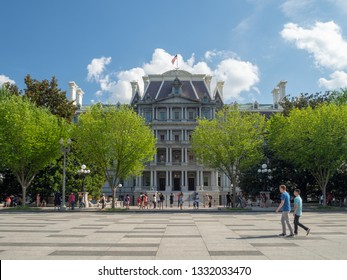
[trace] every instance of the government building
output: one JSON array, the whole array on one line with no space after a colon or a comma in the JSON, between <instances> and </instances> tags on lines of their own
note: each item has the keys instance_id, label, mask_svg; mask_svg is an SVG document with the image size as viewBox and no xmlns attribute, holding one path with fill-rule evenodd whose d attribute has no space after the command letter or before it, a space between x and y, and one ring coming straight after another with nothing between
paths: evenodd
<instances>
[{"instance_id":1,"label":"government building","mask_svg":"<svg viewBox=\"0 0 347 280\"><path fill-rule=\"evenodd\" d=\"M200 164L195 157L191 145L191 136L197 124L197 118L213 119L217 111L225 105L223 99L223 81L217 81L215 88L211 89L212 76L201 74L194 74L181 70L173 70L160 74L150 75L143 77L144 86L143 90L137 82L131 82L132 90L132 96L130 104L139 115L143 116L147 124L152 128L154 135L157 139L157 152L153 160L145 166L141 176L122 182L123 187L117 190L117 195L119 199L127 194L131 195L134 202L140 193L148 193L150 198L155 191L161 192L168 196L172 192L176 194L182 191L185 195L186 200L199 193L201 203L206 194L212 195L212 203L216 205L224 204L225 194L232 191L231 182L224 174ZM286 82L282 81L273 90L273 104L259 104L255 102L251 104L239 104L240 109L270 115L281 110L279 102L285 95ZM71 99L76 100L76 104L80 109L77 115L83 112L82 101L83 92L74 82L70 82ZM103 188L104 194L112 194L107 182Z\"/></svg>"}]
</instances>

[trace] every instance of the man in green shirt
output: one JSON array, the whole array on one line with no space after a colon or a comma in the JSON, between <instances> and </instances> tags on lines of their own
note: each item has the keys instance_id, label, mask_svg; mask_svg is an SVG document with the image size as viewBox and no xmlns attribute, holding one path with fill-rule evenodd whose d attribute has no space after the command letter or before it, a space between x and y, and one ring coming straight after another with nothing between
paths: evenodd
<instances>
[{"instance_id":1,"label":"man in green shirt","mask_svg":"<svg viewBox=\"0 0 347 280\"><path fill-rule=\"evenodd\" d=\"M307 236L310 232L310 229L304 225L299 222L299 219L302 215L302 200L300 196L301 191L299 190L301 189L295 189L294 192L295 197L294 202L294 234L297 235L298 233L298 226L299 226L305 230Z\"/></svg>"}]
</instances>

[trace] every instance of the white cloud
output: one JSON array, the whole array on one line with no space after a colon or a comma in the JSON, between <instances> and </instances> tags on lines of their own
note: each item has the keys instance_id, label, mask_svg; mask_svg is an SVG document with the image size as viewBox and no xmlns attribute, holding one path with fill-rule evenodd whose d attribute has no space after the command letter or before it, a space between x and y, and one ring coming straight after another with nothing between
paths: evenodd
<instances>
[{"instance_id":1,"label":"white cloud","mask_svg":"<svg viewBox=\"0 0 347 280\"><path fill-rule=\"evenodd\" d=\"M100 57L102 58L97 58L93 59L91 63L87 66L88 74L87 79L89 80L87 81L92 81L93 79L98 80L99 80L100 76L105 69L106 65L108 65L111 61L111 57Z\"/></svg>"},{"instance_id":2,"label":"white cloud","mask_svg":"<svg viewBox=\"0 0 347 280\"><path fill-rule=\"evenodd\" d=\"M122 103L129 103L132 91L130 81L138 81L141 90L143 90L143 82L142 77L149 74L161 74L167 71L174 69L177 65L172 65L171 61L174 55L158 48L154 50L150 62L142 64L142 67L138 67L115 73L107 73L106 65L110 63L111 58L95 58L88 66L88 81L95 81L100 84L100 89L96 95L103 103L105 98L110 102L114 103L118 101ZM240 99L241 92L254 91L254 85L259 82L259 71L257 66L249 62L240 60L235 53L223 51L214 51L205 52L205 59L208 60L219 58L220 60L213 71L205 60L196 62L195 54L186 60L178 53L178 63L179 69L188 71L194 74L208 74L213 76L212 87L219 80L225 80L224 90L223 91L226 102L230 102L232 98Z\"/></svg>"},{"instance_id":3,"label":"white cloud","mask_svg":"<svg viewBox=\"0 0 347 280\"><path fill-rule=\"evenodd\" d=\"M238 59L229 58L221 61L214 73L217 79L225 81L224 88L223 92L226 99L230 99L230 97L239 98L241 92L245 92L253 90L254 85L260 81L259 74L259 70L257 66L249 62L237 60Z\"/></svg>"},{"instance_id":4,"label":"white cloud","mask_svg":"<svg viewBox=\"0 0 347 280\"><path fill-rule=\"evenodd\" d=\"M0 85L1 87L4 83L8 82L12 84L15 84L15 81L4 75L0 75Z\"/></svg>"},{"instance_id":5,"label":"white cloud","mask_svg":"<svg viewBox=\"0 0 347 280\"><path fill-rule=\"evenodd\" d=\"M347 73L343 71L336 71L330 75L330 80L324 78L320 78L318 82L318 83L320 87L324 87L329 90L334 90L347 87Z\"/></svg>"},{"instance_id":6,"label":"white cloud","mask_svg":"<svg viewBox=\"0 0 347 280\"><path fill-rule=\"evenodd\" d=\"M347 42L343 39L340 27L332 21L328 22L317 22L311 29L306 29L297 25L298 24L290 23L286 24L281 32L281 36L287 41L294 42L297 48L305 50L313 55L314 60L317 66L328 68L335 70L341 70L347 66Z\"/></svg>"},{"instance_id":7,"label":"white cloud","mask_svg":"<svg viewBox=\"0 0 347 280\"><path fill-rule=\"evenodd\" d=\"M297 15L302 13L306 8L310 6L310 4L314 2L313 0L286 0L281 6L281 8L284 14L289 17L296 17Z\"/></svg>"}]
</instances>

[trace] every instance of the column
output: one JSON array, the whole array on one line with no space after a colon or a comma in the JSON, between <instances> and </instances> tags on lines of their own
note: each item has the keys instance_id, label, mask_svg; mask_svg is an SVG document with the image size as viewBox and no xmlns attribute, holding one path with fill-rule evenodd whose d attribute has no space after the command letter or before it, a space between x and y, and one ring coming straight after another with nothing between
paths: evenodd
<instances>
[{"instance_id":1,"label":"column","mask_svg":"<svg viewBox=\"0 0 347 280\"><path fill-rule=\"evenodd\" d=\"M169 149L170 148L166 147L166 165L169 161Z\"/></svg>"},{"instance_id":2,"label":"column","mask_svg":"<svg viewBox=\"0 0 347 280\"><path fill-rule=\"evenodd\" d=\"M166 120L169 120L169 107L166 107Z\"/></svg>"},{"instance_id":3,"label":"column","mask_svg":"<svg viewBox=\"0 0 347 280\"><path fill-rule=\"evenodd\" d=\"M155 120L155 108L153 105L152 110L152 120Z\"/></svg>"},{"instance_id":4,"label":"column","mask_svg":"<svg viewBox=\"0 0 347 280\"><path fill-rule=\"evenodd\" d=\"M150 188L154 187L153 186L153 171L150 171Z\"/></svg>"},{"instance_id":5,"label":"column","mask_svg":"<svg viewBox=\"0 0 347 280\"><path fill-rule=\"evenodd\" d=\"M152 172L154 172L154 185L153 183L154 190L157 190L157 171L156 170Z\"/></svg>"},{"instance_id":6,"label":"column","mask_svg":"<svg viewBox=\"0 0 347 280\"><path fill-rule=\"evenodd\" d=\"M183 192L184 184L184 177L185 179L184 175L184 171L181 171L181 189Z\"/></svg>"},{"instance_id":7,"label":"column","mask_svg":"<svg viewBox=\"0 0 347 280\"><path fill-rule=\"evenodd\" d=\"M184 107L184 116L185 118L183 119L187 120L188 119L187 114L187 107Z\"/></svg>"},{"instance_id":8,"label":"column","mask_svg":"<svg viewBox=\"0 0 347 280\"><path fill-rule=\"evenodd\" d=\"M188 191L188 172L186 169L184 172L185 176L185 180L184 185L187 189Z\"/></svg>"},{"instance_id":9,"label":"column","mask_svg":"<svg viewBox=\"0 0 347 280\"><path fill-rule=\"evenodd\" d=\"M183 164L185 162L184 157L184 148L181 148L181 164Z\"/></svg>"},{"instance_id":10,"label":"column","mask_svg":"<svg viewBox=\"0 0 347 280\"><path fill-rule=\"evenodd\" d=\"M185 162L188 163L189 162L188 155L188 148L184 148L185 152Z\"/></svg>"},{"instance_id":11,"label":"column","mask_svg":"<svg viewBox=\"0 0 347 280\"><path fill-rule=\"evenodd\" d=\"M169 182L169 171L166 171L166 187L167 189L165 190L168 190Z\"/></svg>"},{"instance_id":12,"label":"column","mask_svg":"<svg viewBox=\"0 0 347 280\"><path fill-rule=\"evenodd\" d=\"M200 184L203 188L204 186L203 174L203 170L201 170L200 173Z\"/></svg>"}]
</instances>

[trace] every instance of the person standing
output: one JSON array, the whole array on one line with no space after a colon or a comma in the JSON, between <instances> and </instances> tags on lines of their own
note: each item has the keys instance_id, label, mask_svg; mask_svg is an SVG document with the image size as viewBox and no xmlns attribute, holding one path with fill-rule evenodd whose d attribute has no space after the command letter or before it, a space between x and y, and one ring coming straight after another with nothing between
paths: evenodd
<instances>
[{"instance_id":1,"label":"person standing","mask_svg":"<svg viewBox=\"0 0 347 280\"><path fill-rule=\"evenodd\" d=\"M170 198L170 208L172 208L173 207L174 195L171 191Z\"/></svg>"},{"instance_id":2,"label":"person standing","mask_svg":"<svg viewBox=\"0 0 347 280\"><path fill-rule=\"evenodd\" d=\"M231 195L229 191L226 196L227 203L226 207L231 208Z\"/></svg>"},{"instance_id":3,"label":"person standing","mask_svg":"<svg viewBox=\"0 0 347 280\"><path fill-rule=\"evenodd\" d=\"M293 229L290 223L290 221L289 214L291 210L290 201L290 196L288 192L286 190L286 186L284 185L279 185L279 190L282 195L281 196L281 202L276 210L276 214L277 213L282 209L281 223L282 223L282 233L278 236L294 237L294 234ZM286 224L289 230L291 234L287 235L286 235Z\"/></svg>"},{"instance_id":4,"label":"person standing","mask_svg":"<svg viewBox=\"0 0 347 280\"><path fill-rule=\"evenodd\" d=\"M179 200L179 207L181 211L183 209L184 197L183 193L181 192L180 191Z\"/></svg>"},{"instance_id":5,"label":"person standing","mask_svg":"<svg viewBox=\"0 0 347 280\"><path fill-rule=\"evenodd\" d=\"M302 228L306 231L306 235L308 235L310 233L310 229L304 225L299 222L299 218L302 216L302 199L300 195L301 192L300 189L295 189L294 192L295 199L294 200L294 234L297 235L298 233L298 226Z\"/></svg>"},{"instance_id":6,"label":"person standing","mask_svg":"<svg viewBox=\"0 0 347 280\"><path fill-rule=\"evenodd\" d=\"M69 197L69 200L68 201L71 207L71 210L74 210L75 204L75 197L74 193L71 193Z\"/></svg>"}]
</instances>

